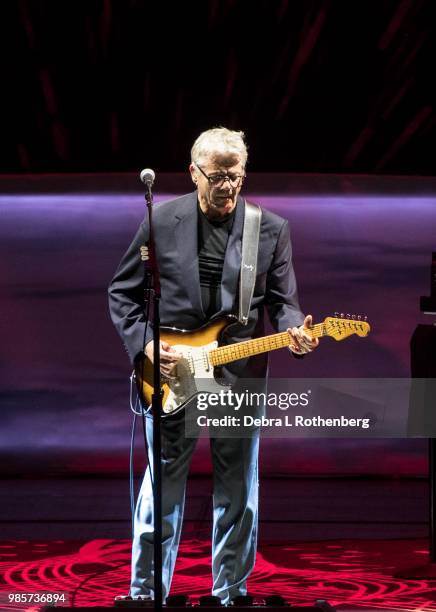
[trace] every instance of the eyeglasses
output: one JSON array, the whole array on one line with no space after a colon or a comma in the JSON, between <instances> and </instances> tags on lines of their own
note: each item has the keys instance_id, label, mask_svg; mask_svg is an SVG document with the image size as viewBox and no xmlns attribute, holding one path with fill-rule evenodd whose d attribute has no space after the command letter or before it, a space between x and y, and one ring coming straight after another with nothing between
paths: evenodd
<instances>
[{"instance_id":1,"label":"eyeglasses","mask_svg":"<svg viewBox=\"0 0 436 612\"><path fill-rule=\"evenodd\" d=\"M239 187L242 183L245 178L245 174L215 174L207 175L199 165L195 164L196 166L205 177L208 181L210 185L217 186L222 186L225 181L229 181L230 185L233 187Z\"/></svg>"}]
</instances>

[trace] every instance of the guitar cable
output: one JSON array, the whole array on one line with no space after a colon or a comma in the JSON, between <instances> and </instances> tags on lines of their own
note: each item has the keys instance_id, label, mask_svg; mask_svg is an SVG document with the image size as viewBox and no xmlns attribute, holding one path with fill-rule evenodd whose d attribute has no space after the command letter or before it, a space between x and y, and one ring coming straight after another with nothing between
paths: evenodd
<instances>
[{"instance_id":1,"label":"guitar cable","mask_svg":"<svg viewBox=\"0 0 436 612\"><path fill-rule=\"evenodd\" d=\"M134 485L134 453L137 416L142 416L142 426L144 446L147 459L147 464L150 465L150 459L146 433L145 420L151 409L151 405L146 411L136 388L135 400L133 400L134 394L134 384L135 374L133 371L130 377L130 391L129 398L130 408L133 414L130 443L129 470L129 486L131 517L131 524L132 540L134 533L135 507L136 503ZM144 312L145 323L142 346L145 346L146 337L149 321L151 294L151 287L146 287L147 295L146 305ZM144 378L145 358L142 363L142 381ZM151 482L153 488L153 479L152 470L150 469Z\"/></svg>"}]
</instances>

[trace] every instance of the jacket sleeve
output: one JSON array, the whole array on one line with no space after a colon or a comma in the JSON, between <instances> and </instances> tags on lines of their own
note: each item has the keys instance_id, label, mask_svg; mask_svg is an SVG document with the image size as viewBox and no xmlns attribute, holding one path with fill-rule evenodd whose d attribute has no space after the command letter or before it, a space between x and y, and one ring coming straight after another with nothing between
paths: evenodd
<instances>
[{"instance_id":1,"label":"jacket sleeve","mask_svg":"<svg viewBox=\"0 0 436 612\"><path fill-rule=\"evenodd\" d=\"M144 289L144 263L141 259L140 248L148 243L148 224L144 221L139 228L130 246L124 255L108 288L110 316L123 342L133 364L143 353L144 347L153 337L153 332L151 322L146 323L145 310L147 306Z\"/></svg>"},{"instance_id":2,"label":"jacket sleeve","mask_svg":"<svg viewBox=\"0 0 436 612\"><path fill-rule=\"evenodd\" d=\"M301 312L298 300L296 280L292 264L292 254L288 223L284 221L280 229L272 262L268 272L265 297L265 302L271 323L275 330L279 332L284 331L289 327L300 326L304 320L304 314Z\"/></svg>"}]
</instances>

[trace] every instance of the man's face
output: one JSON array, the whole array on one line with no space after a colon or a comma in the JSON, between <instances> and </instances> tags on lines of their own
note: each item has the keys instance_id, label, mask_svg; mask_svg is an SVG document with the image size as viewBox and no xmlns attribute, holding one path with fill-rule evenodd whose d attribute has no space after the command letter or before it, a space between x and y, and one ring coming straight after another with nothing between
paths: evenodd
<instances>
[{"instance_id":1,"label":"man's face","mask_svg":"<svg viewBox=\"0 0 436 612\"><path fill-rule=\"evenodd\" d=\"M212 180L208 180L195 164L190 164L190 170L193 181L197 186L200 206L204 213L211 218L224 217L232 212L236 205L237 198L242 186L242 181L241 177L245 175L245 170L238 155L230 154L224 155L215 155L211 156L201 163L199 165L204 173ZM223 176L227 177L231 180L222 180ZM221 178L221 180L214 181L215 177Z\"/></svg>"}]
</instances>

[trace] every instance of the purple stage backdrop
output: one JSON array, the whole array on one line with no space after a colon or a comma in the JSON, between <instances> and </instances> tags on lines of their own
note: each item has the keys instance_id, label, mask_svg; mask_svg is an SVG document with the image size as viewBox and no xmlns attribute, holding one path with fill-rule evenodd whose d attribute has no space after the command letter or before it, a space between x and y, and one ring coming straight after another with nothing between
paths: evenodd
<instances>
[{"instance_id":1,"label":"purple stage backdrop","mask_svg":"<svg viewBox=\"0 0 436 612\"><path fill-rule=\"evenodd\" d=\"M40 179L34 192L27 178L9 179L0 199L1 299L1 445L3 472L74 473L78 472L117 473L127 469L131 414L129 410L129 362L108 316L106 287L145 212L141 194L116 191L111 185L105 189L90 188L92 177L87 176L80 193L81 178L77 176L75 193L67 187L73 179L56 177ZM409 373L409 340L417 324L432 320L419 312L419 295L428 295L431 252L436 249L436 188L423 194L409 185L402 193L378 189L376 179L360 182L360 188L351 193L330 191L327 180L324 192L310 193L311 177L293 177L288 188L276 193L273 176L265 178L258 190L246 194L248 198L289 219L301 307L318 322L335 311L368 315L373 333L364 340L353 337L339 344L327 337L318 351L303 360L295 360L282 350L272 355L272 375L278 377L407 377ZM420 474L426 472L426 440L263 440L263 471L280 474ZM202 471L209 470L207 444L201 440L192 469ZM156 201L166 200L177 193L157 191ZM306 188L294 191L292 183ZM130 175L124 182L138 180Z\"/></svg>"}]
</instances>

